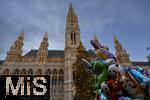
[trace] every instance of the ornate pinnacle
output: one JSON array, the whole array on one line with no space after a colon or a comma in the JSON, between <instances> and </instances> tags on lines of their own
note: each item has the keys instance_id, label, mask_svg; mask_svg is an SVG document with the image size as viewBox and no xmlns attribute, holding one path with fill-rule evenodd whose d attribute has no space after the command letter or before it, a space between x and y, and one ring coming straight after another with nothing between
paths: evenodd
<instances>
[{"instance_id":1,"label":"ornate pinnacle","mask_svg":"<svg viewBox=\"0 0 150 100\"><path fill-rule=\"evenodd\" d=\"M115 34L114 36L114 42L115 44L118 40Z\"/></svg>"}]
</instances>

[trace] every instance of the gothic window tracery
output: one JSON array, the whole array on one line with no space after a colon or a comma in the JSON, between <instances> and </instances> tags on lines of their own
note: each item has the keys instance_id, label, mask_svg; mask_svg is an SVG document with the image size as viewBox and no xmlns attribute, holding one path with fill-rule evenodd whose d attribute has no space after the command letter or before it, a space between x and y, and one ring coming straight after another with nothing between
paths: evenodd
<instances>
[{"instance_id":1,"label":"gothic window tracery","mask_svg":"<svg viewBox=\"0 0 150 100\"><path fill-rule=\"evenodd\" d=\"M38 69L37 71L37 75L42 75L43 72L42 69Z\"/></svg>"},{"instance_id":2,"label":"gothic window tracery","mask_svg":"<svg viewBox=\"0 0 150 100\"><path fill-rule=\"evenodd\" d=\"M51 70L49 69L47 69L45 73L46 75L50 75L51 74Z\"/></svg>"},{"instance_id":3,"label":"gothic window tracery","mask_svg":"<svg viewBox=\"0 0 150 100\"><path fill-rule=\"evenodd\" d=\"M29 75L32 75L33 74L33 70L31 69L29 69L28 72Z\"/></svg>"},{"instance_id":4,"label":"gothic window tracery","mask_svg":"<svg viewBox=\"0 0 150 100\"><path fill-rule=\"evenodd\" d=\"M16 75L18 75L20 73L19 69L15 69L13 73Z\"/></svg>"},{"instance_id":5,"label":"gothic window tracery","mask_svg":"<svg viewBox=\"0 0 150 100\"><path fill-rule=\"evenodd\" d=\"M24 69L22 69L20 74L25 75L26 74L26 70Z\"/></svg>"},{"instance_id":6,"label":"gothic window tracery","mask_svg":"<svg viewBox=\"0 0 150 100\"><path fill-rule=\"evenodd\" d=\"M54 86L55 80L55 76L52 76L52 86Z\"/></svg>"},{"instance_id":7,"label":"gothic window tracery","mask_svg":"<svg viewBox=\"0 0 150 100\"><path fill-rule=\"evenodd\" d=\"M55 76L54 83L55 87L57 84L57 76Z\"/></svg>"},{"instance_id":8,"label":"gothic window tracery","mask_svg":"<svg viewBox=\"0 0 150 100\"><path fill-rule=\"evenodd\" d=\"M75 32L72 32L71 35L71 44L74 45L76 44L76 36Z\"/></svg>"},{"instance_id":9,"label":"gothic window tracery","mask_svg":"<svg viewBox=\"0 0 150 100\"><path fill-rule=\"evenodd\" d=\"M63 86L64 80L62 74L60 77L59 75L58 84L59 86Z\"/></svg>"},{"instance_id":10,"label":"gothic window tracery","mask_svg":"<svg viewBox=\"0 0 150 100\"><path fill-rule=\"evenodd\" d=\"M8 68L4 70L3 74L5 75L9 75L10 71Z\"/></svg>"},{"instance_id":11,"label":"gothic window tracery","mask_svg":"<svg viewBox=\"0 0 150 100\"><path fill-rule=\"evenodd\" d=\"M57 74L57 70L55 68L53 71L53 74Z\"/></svg>"}]
</instances>

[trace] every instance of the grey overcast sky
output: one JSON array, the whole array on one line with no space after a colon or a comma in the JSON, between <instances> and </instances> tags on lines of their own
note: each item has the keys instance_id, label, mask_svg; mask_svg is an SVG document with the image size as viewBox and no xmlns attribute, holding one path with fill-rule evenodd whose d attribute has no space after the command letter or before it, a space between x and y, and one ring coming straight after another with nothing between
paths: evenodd
<instances>
[{"instance_id":1,"label":"grey overcast sky","mask_svg":"<svg viewBox=\"0 0 150 100\"><path fill-rule=\"evenodd\" d=\"M82 41L87 49L93 49L89 42L93 38L94 32L102 43L106 45L110 48L110 51L114 52L113 36L115 33L120 42L130 55L131 61L147 61L146 57L148 54L147 47L150 47L150 0L71 0L75 11L78 17L79 22ZM66 18L69 2L68 4L68 0L0 0L0 59L5 59L6 54L10 47L17 38L19 33L24 30L25 34L24 46L23 47L24 54L32 49L38 49L41 41L45 32L48 32L49 38L49 49L59 49L64 50L64 38Z\"/></svg>"}]
</instances>

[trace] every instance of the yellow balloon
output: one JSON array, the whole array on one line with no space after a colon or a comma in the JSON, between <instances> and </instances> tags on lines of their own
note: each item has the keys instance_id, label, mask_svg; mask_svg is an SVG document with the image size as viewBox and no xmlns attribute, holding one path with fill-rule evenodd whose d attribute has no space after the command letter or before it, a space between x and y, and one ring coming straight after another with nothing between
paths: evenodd
<instances>
[{"instance_id":1,"label":"yellow balloon","mask_svg":"<svg viewBox=\"0 0 150 100\"><path fill-rule=\"evenodd\" d=\"M103 54L100 50L96 50L96 55L101 58L103 59L107 59L109 57L107 55Z\"/></svg>"}]
</instances>

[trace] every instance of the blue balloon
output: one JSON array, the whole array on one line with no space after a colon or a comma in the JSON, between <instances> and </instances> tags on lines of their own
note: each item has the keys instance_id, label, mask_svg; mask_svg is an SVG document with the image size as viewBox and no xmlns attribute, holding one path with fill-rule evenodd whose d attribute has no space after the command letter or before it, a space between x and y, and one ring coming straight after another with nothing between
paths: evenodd
<instances>
[{"instance_id":1,"label":"blue balloon","mask_svg":"<svg viewBox=\"0 0 150 100\"><path fill-rule=\"evenodd\" d=\"M150 83L150 78L149 78L145 76L141 73L140 72L135 70L130 67L129 66L128 71L140 84L145 86L145 85Z\"/></svg>"},{"instance_id":2,"label":"blue balloon","mask_svg":"<svg viewBox=\"0 0 150 100\"><path fill-rule=\"evenodd\" d=\"M99 94L100 100L108 100L106 94L103 92L102 91L100 88Z\"/></svg>"},{"instance_id":3,"label":"blue balloon","mask_svg":"<svg viewBox=\"0 0 150 100\"><path fill-rule=\"evenodd\" d=\"M132 98L122 96L120 97L119 98L118 100L132 100Z\"/></svg>"},{"instance_id":4,"label":"blue balloon","mask_svg":"<svg viewBox=\"0 0 150 100\"><path fill-rule=\"evenodd\" d=\"M142 73L144 72L144 69L142 67L136 66L136 69Z\"/></svg>"}]
</instances>

